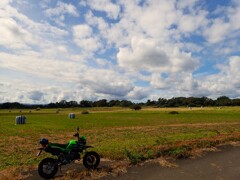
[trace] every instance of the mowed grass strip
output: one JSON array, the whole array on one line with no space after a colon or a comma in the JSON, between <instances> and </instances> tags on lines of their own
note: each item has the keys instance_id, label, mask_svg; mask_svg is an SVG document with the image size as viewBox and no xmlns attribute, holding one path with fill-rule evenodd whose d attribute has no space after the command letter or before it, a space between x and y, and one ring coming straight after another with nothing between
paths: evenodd
<instances>
[{"instance_id":1,"label":"mowed grass strip","mask_svg":"<svg viewBox=\"0 0 240 180\"><path fill-rule=\"evenodd\" d=\"M118 160L120 159L133 158L133 160L152 158L161 155L168 146L173 153L181 153L183 149L177 147L184 142L189 143L193 146L191 142L199 143L216 139L229 140L237 140L240 132L240 107L225 107L221 109L215 108L195 108L191 109L185 108L144 108L140 111L134 111L129 109L117 108L102 108L86 109L91 113L86 115L81 114L84 109L77 108L71 109L43 109L38 111L34 110L11 110L11 112L4 110L0 110L0 163L0 169L5 169L9 167L14 167L37 164L44 156L50 156L46 153L41 157L36 159L37 148L39 147L38 140L43 137L47 138L52 142L66 143L71 139L75 139L71 136L74 134L76 127L80 127L81 133L86 136L89 144L94 146L96 151L100 153L102 157ZM28 122L24 125L15 125L15 117L19 115L26 115ZM68 113L76 113L76 119L68 119ZM180 114L168 114L172 111L178 111ZM174 152L174 146L177 146Z\"/></svg>"}]
</instances>

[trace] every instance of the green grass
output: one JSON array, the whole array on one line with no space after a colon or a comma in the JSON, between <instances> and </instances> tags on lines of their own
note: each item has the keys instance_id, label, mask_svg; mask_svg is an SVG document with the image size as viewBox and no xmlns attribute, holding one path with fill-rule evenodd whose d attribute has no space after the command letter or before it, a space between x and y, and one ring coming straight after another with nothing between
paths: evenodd
<instances>
[{"instance_id":1,"label":"green grass","mask_svg":"<svg viewBox=\"0 0 240 180\"><path fill-rule=\"evenodd\" d=\"M95 146L94 150L100 153L101 156L113 159L123 159L128 158L135 162L139 160L156 157L165 147L170 147L169 154L179 154L189 148L176 145L180 142L202 141L206 139L213 139L221 136L222 137L236 136L236 133L240 133L240 107L225 107L221 109L215 108L197 108L190 110L186 108L155 108L147 109L145 108L139 111L134 111L129 109L115 108L61 109L58 114L55 109L43 109L39 111L33 110L22 110L22 113L17 110L0 110L0 170L10 167L17 167L23 165L30 165L37 164L46 154L40 158L36 158L37 149L39 146L38 142L40 138L44 137L53 142L65 143L69 141L74 133L78 125L82 134L86 136L89 144ZM19 115L26 115L28 122L24 125L15 125L15 117ZM76 119L68 119L68 113L76 113ZM84 110L89 111L89 114L80 114ZM180 114L168 114L172 111L176 111Z\"/></svg>"}]
</instances>

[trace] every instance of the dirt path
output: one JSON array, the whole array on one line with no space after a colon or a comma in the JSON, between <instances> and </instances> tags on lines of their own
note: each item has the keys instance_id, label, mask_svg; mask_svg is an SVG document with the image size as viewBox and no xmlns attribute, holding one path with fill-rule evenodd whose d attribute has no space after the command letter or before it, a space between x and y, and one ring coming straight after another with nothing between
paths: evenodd
<instances>
[{"instance_id":1,"label":"dirt path","mask_svg":"<svg viewBox=\"0 0 240 180\"><path fill-rule=\"evenodd\" d=\"M178 160L174 163L176 163L176 167L163 167L156 163L149 163L142 166L135 166L129 168L127 173L121 176L115 177L109 176L102 179L107 180L113 179L120 180L140 180L144 179L149 180L194 180L236 180L240 180L240 146L225 145L227 146L221 146L217 152L209 152L201 157L194 159L190 159Z\"/></svg>"}]
</instances>

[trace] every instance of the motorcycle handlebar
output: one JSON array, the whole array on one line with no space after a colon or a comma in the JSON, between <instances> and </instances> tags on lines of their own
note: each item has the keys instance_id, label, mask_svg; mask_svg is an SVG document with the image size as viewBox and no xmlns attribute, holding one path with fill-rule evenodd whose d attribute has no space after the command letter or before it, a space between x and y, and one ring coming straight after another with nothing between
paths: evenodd
<instances>
[{"instance_id":1,"label":"motorcycle handlebar","mask_svg":"<svg viewBox=\"0 0 240 180\"><path fill-rule=\"evenodd\" d=\"M79 132L79 127L77 127L77 134L76 132L73 136L77 138L79 141L79 135L80 137Z\"/></svg>"},{"instance_id":2,"label":"motorcycle handlebar","mask_svg":"<svg viewBox=\"0 0 240 180\"><path fill-rule=\"evenodd\" d=\"M76 137L79 137L79 133L77 133L72 136Z\"/></svg>"}]
</instances>

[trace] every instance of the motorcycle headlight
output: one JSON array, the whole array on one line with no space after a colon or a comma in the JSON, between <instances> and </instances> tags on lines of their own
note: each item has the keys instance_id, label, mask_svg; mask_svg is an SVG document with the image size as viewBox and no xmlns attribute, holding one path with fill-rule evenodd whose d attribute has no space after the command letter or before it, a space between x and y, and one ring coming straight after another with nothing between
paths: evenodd
<instances>
[{"instance_id":1,"label":"motorcycle headlight","mask_svg":"<svg viewBox=\"0 0 240 180\"><path fill-rule=\"evenodd\" d=\"M82 144L86 145L84 144L86 144L86 140L85 136L82 136L80 139Z\"/></svg>"}]
</instances>

